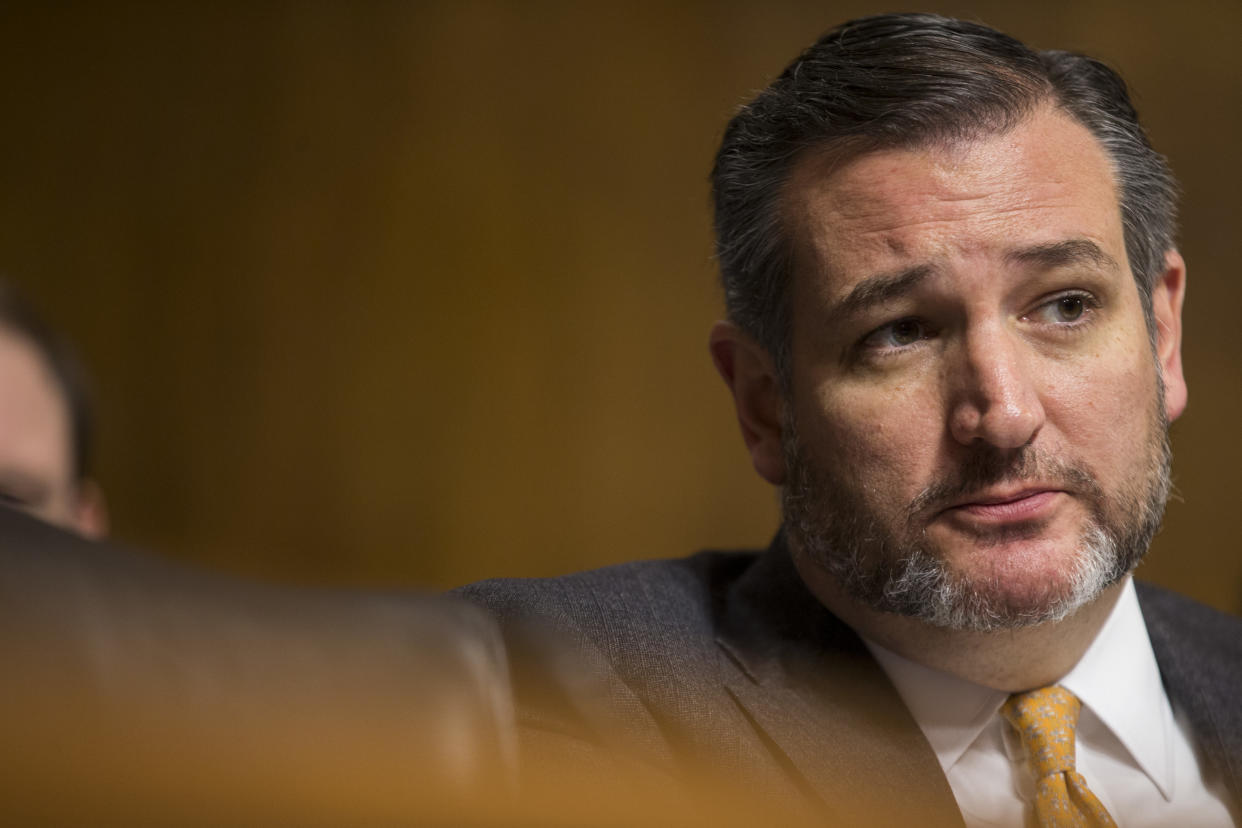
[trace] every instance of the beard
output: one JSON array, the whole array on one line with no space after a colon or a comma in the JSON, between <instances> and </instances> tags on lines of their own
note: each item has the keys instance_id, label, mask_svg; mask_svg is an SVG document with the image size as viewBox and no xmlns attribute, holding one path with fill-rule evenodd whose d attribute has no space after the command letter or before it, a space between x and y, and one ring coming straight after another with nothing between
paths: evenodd
<instances>
[{"instance_id":1,"label":"beard","mask_svg":"<svg viewBox=\"0 0 1242 828\"><path fill-rule=\"evenodd\" d=\"M796 548L829 574L850 598L873 610L911 617L941 628L986 632L1030 626L1063 619L1097 598L1105 589L1119 582L1140 563L1161 523L1170 488L1171 457L1162 383L1158 383L1157 401L1141 466L1121 491L1107 495L1089 469L1027 446L1013 451L979 446L948 477L927 487L908 504L904 515L893 518L866 500L864 487L809 457L798 438L789 405L782 435L787 481L780 494L785 528ZM1088 511L1068 573L1062 578L1016 596L997 574L974 576L955 570L921 528L934 514L990 486L1036 480L1060 485L1083 501ZM1017 524L977 535L982 544L997 544L1039 534L1040 526Z\"/></svg>"}]
</instances>

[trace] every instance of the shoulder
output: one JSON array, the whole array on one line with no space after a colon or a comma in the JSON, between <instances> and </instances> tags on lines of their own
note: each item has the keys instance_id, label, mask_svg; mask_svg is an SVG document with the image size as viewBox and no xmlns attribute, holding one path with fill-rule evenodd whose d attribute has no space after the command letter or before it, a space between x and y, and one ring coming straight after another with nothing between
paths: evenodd
<instances>
[{"instance_id":1,"label":"shoulder","mask_svg":"<svg viewBox=\"0 0 1242 828\"><path fill-rule=\"evenodd\" d=\"M1186 718L1208 765L1224 776L1235 797L1242 801L1242 709L1237 702L1237 689L1242 686L1242 618L1223 613L1166 590L1140 583L1136 585L1148 633L1170 701Z\"/></svg>"},{"instance_id":2,"label":"shoulder","mask_svg":"<svg viewBox=\"0 0 1242 828\"><path fill-rule=\"evenodd\" d=\"M456 594L491 611L503 624L521 621L571 629L599 644L609 639L649 638L708 631L730 585L757 560L756 551L721 552L710 551L679 559L637 561L551 578L507 578L482 581L459 588Z\"/></svg>"},{"instance_id":3,"label":"shoulder","mask_svg":"<svg viewBox=\"0 0 1242 828\"><path fill-rule=\"evenodd\" d=\"M1137 584L1139 599L1150 641L1170 698L1193 715L1198 710L1232 735L1234 754L1242 758L1242 709L1236 702L1237 687L1242 687L1242 618L1223 613L1172 592L1145 584Z\"/></svg>"},{"instance_id":4,"label":"shoulder","mask_svg":"<svg viewBox=\"0 0 1242 828\"><path fill-rule=\"evenodd\" d=\"M538 747L538 739L596 745L659 764L665 751L687 738L683 731L716 733L705 724L722 715L717 632L731 586L758 560L755 552L703 552L683 559L639 561L552 578L494 579L463 586L454 592L490 612L500 624L509 653L524 742L534 753L558 756L563 751Z\"/></svg>"},{"instance_id":5,"label":"shoulder","mask_svg":"<svg viewBox=\"0 0 1242 828\"><path fill-rule=\"evenodd\" d=\"M1154 645L1176 647L1183 652L1190 652L1242 671L1242 618L1219 611L1171 591L1142 582L1135 583L1145 622Z\"/></svg>"}]
</instances>

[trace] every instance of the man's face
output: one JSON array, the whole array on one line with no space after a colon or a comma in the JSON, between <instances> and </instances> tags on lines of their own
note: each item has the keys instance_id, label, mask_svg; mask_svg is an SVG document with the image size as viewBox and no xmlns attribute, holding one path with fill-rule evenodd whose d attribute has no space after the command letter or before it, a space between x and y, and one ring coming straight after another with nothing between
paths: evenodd
<instances>
[{"instance_id":1,"label":"man's face","mask_svg":"<svg viewBox=\"0 0 1242 828\"><path fill-rule=\"evenodd\" d=\"M793 545L826 570L853 598L874 609L912 615L941 626L984 629L1035 623L1062 616L1092 599L1136 564L1157 528L1167 493L1166 422L1181 412L1186 395L1178 355L1181 260L1156 290L1157 354L1153 352L1139 295L1126 256L1117 194L1106 156L1086 129L1049 108L1008 132L946 147L876 152L834 167L825 158L806 158L795 170L785 201L795 240L791 374L783 435L786 475L783 504Z\"/></svg>"},{"instance_id":2,"label":"man's face","mask_svg":"<svg viewBox=\"0 0 1242 828\"><path fill-rule=\"evenodd\" d=\"M58 525L83 530L83 516L71 459L71 428L65 400L39 352L25 339L0 326L0 501Z\"/></svg>"}]
</instances>

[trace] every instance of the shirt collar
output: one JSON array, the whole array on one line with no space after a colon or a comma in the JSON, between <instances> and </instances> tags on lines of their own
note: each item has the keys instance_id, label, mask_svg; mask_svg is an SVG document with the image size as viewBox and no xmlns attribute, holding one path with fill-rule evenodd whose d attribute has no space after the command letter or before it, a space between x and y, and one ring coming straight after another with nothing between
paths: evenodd
<instances>
[{"instance_id":1,"label":"shirt collar","mask_svg":"<svg viewBox=\"0 0 1242 828\"><path fill-rule=\"evenodd\" d=\"M1109 728L1167 800L1173 795L1173 720L1132 580L1128 581L1109 618L1078 664L1059 683L1077 696L1084 705Z\"/></svg>"},{"instance_id":2,"label":"shirt collar","mask_svg":"<svg viewBox=\"0 0 1242 828\"><path fill-rule=\"evenodd\" d=\"M1071 691L1114 734L1167 800L1173 793L1172 718L1132 581L1128 580L1110 616L1078 664L1059 683ZM1009 695L916 663L864 637L864 642L881 665L928 740L947 774L995 717Z\"/></svg>"},{"instance_id":3,"label":"shirt collar","mask_svg":"<svg viewBox=\"0 0 1242 828\"><path fill-rule=\"evenodd\" d=\"M864 637L864 641L889 678L928 740L946 773L953 767L991 721L1007 698L1007 694L925 666L899 655Z\"/></svg>"}]
</instances>

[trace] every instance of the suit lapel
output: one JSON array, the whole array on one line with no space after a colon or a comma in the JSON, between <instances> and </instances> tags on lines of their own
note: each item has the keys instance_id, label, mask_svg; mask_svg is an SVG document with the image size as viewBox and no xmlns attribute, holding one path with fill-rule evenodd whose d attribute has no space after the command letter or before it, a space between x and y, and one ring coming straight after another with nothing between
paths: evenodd
<instances>
[{"instance_id":1,"label":"suit lapel","mask_svg":"<svg viewBox=\"0 0 1242 828\"><path fill-rule=\"evenodd\" d=\"M960 813L934 753L887 678L856 634L829 612L808 592L794 568L781 535L767 552L730 590L717 640L720 647L720 669L727 692L758 733L768 751L794 783L838 815L845 824L962 825Z\"/></svg>"},{"instance_id":2,"label":"suit lapel","mask_svg":"<svg viewBox=\"0 0 1242 828\"><path fill-rule=\"evenodd\" d=\"M1137 593L1150 640L1169 699L1189 722L1196 743L1213 775L1222 781L1228 793L1235 822L1242 825L1242 708L1236 697L1242 683L1242 621L1211 610L1168 592L1136 581Z\"/></svg>"}]
</instances>

